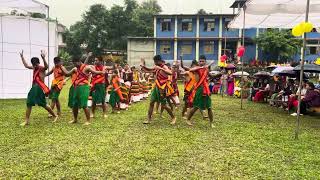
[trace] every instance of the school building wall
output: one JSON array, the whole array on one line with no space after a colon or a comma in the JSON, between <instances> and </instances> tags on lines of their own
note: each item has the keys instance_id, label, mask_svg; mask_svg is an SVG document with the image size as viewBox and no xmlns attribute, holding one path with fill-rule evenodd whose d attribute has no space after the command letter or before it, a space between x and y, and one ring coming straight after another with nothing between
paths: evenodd
<instances>
[{"instance_id":1,"label":"school building wall","mask_svg":"<svg viewBox=\"0 0 320 180\"><path fill-rule=\"evenodd\" d=\"M128 63L129 65L138 67L139 66L141 62L141 58L144 58L146 62L146 65L150 66L153 65L154 48L154 42L153 38L128 38L127 51L127 57Z\"/></svg>"},{"instance_id":2,"label":"school building wall","mask_svg":"<svg viewBox=\"0 0 320 180\"><path fill-rule=\"evenodd\" d=\"M218 61L223 54L223 50L225 45L225 40L228 44L236 41L236 46L231 49L233 53L236 53L237 48L241 46L242 42L242 29L227 29L227 23L231 21L234 16L233 14L217 14L215 15L158 15L154 17L154 31L155 45L156 49L155 54L160 54L165 60L170 61L177 60L182 56L185 61L190 61L194 59L198 60L200 55L206 55L208 60ZM253 28L245 29L244 33L246 52L244 56L244 62L249 62L255 59L262 60L274 60L270 55L263 53L256 43L253 40L266 30L265 29ZM320 33L313 32L307 34L308 41L315 40L320 41ZM205 31L205 23L209 21L214 23L214 28L210 31ZM316 53L317 54L306 54L306 60L315 60L320 55ZM182 22L188 22L192 24L192 28L188 28L188 30L182 30ZM162 22L170 22L170 28L164 31L162 28ZM298 60L302 57L299 52L296 56L292 57L293 60ZM208 46L208 43L212 43L212 46ZM317 46L320 47L319 43Z\"/></svg>"}]
</instances>

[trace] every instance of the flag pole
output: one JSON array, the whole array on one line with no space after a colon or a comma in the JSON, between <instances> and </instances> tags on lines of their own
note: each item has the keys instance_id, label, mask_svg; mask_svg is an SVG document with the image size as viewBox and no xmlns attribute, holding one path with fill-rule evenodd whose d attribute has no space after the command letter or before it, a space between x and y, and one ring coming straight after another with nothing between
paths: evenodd
<instances>
[{"instance_id":1,"label":"flag pole","mask_svg":"<svg viewBox=\"0 0 320 180\"><path fill-rule=\"evenodd\" d=\"M243 64L243 57L244 56L240 57L241 67L241 87L242 85L240 93L241 104L240 102L241 105L241 109L243 109L243 90L244 84L243 77L244 73L243 68L244 64L243 66L244 62ZM243 17L243 21L242 36L242 45L244 48L245 44L245 31L246 15L246 6L244 3L243 8L243 13L244 13Z\"/></svg>"},{"instance_id":2,"label":"flag pole","mask_svg":"<svg viewBox=\"0 0 320 180\"><path fill-rule=\"evenodd\" d=\"M295 139L297 140L299 135L300 123L300 119L301 109L300 104L301 106L301 96L302 86L304 70L304 65L306 42L306 33L304 33L303 38L302 55L301 61L300 64L301 70L300 68L300 73L299 90L300 88L298 95L298 100L297 117L296 124L295 135ZM309 16L309 12L310 0L307 0L306 10L305 21L306 22L308 22Z\"/></svg>"},{"instance_id":3,"label":"flag pole","mask_svg":"<svg viewBox=\"0 0 320 180\"><path fill-rule=\"evenodd\" d=\"M50 19L49 11L49 7L48 5L44 5L47 7L47 26L48 30L47 28L48 33L47 40L48 42L47 47L48 45L47 49L48 53L47 51L48 59L47 58L48 65L48 69L50 69L50 21L49 17ZM50 86L50 79L48 76L48 86Z\"/></svg>"}]
</instances>

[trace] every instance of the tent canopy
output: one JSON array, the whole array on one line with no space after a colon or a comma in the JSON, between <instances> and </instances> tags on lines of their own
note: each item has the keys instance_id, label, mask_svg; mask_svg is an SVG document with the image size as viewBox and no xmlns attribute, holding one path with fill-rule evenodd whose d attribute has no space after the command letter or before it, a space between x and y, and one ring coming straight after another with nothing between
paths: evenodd
<instances>
[{"instance_id":1,"label":"tent canopy","mask_svg":"<svg viewBox=\"0 0 320 180\"><path fill-rule=\"evenodd\" d=\"M246 4L246 8L245 15L246 21L245 28L292 28L299 23L304 22L305 18L306 4L306 0L269 0L265 1L261 0L248 0ZM310 4L309 21L316 27L320 27L320 0L310 0ZM242 8L238 15L229 25L230 28L243 28L243 22L244 12Z\"/></svg>"},{"instance_id":2,"label":"tent canopy","mask_svg":"<svg viewBox=\"0 0 320 180\"><path fill-rule=\"evenodd\" d=\"M47 14L48 8L49 7L45 4L39 2L35 0L0 0L0 7L6 9L17 9L22 10L28 12L33 12L38 13Z\"/></svg>"}]
</instances>

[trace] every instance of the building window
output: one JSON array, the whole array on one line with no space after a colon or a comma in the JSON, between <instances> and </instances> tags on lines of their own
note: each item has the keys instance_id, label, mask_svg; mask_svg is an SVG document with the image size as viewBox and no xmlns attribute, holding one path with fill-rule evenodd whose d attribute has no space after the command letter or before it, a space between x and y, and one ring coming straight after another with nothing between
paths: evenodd
<instances>
[{"instance_id":1,"label":"building window","mask_svg":"<svg viewBox=\"0 0 320 180\"><path fill-rule=\"evenodd\" d=\"M230 18L225 18L224 25L224 29L225 27L226 31L229 31L228 24L229 26L229 23L233 20Z\"/></svg>"},{"instance_id":2,"label":"building window","mask_svg":"<svg viewBox=\"0 0 320 180\"><path fill-rule=\"evenodd\" d=\"M204 19L204 31L206 32L210 32L215 30L215 19Z\"/></svg>"},{"instance_id":3,"label":"building window","mask_svg":"<svg viewBox=\"0 0 320 180\"><path fill-rule=\"evenodd\" d=\"M183 55L187 55L192 54L192 50L193 48L192 44L182 44L181 46L181 50L180 54Z\"/></svg>"},{"instance_id":4,"label":"building window","mask_svg":"<svg viewBox=\"0 0 320 180\"><path fill-rule=\"evenodd\" d=\"M171 19L163 19L163 21L161 23L161 31L171 31Z\"/></svg>"},{"instance_id":5,"label":"building window","mask_svg":"<svg viewBox=\"0 0 320 180\"><path fill-rule=\"evenodd\" d=\"M182 19L181 27L181 31L183 31L192 32L193 30L193 28L192 19Z\"/></svg>"},{"instance_id":6,"label":"building window","mask_svg":"<svg viewBox=\"0 0 320 180\"><path fill-rule=\"evenodd\" d=\"M170 42L162 42L162 44L160 46L160 54L170 54L171 52L171 46Z\"/></svg>"},{"instance_id":7,"label":"building window","mask_svg":"<svg viewBox=\"0 0 320 180\"><path fill-rule=\"evenodd\" d=\"M316 55L317 53L317 47L309 47L309 54L312 55Z\"/></svg>"},{"instance_id":8,"label":"building window","mask_svg":"<svg viewBox=\"0 0 320 180\"><path fill-rule=\"evenodd\" d=\"M204 42L204 54L214 54L214 42L212 41L206 41L208 42Z\"/></svg>"}]
</instances>

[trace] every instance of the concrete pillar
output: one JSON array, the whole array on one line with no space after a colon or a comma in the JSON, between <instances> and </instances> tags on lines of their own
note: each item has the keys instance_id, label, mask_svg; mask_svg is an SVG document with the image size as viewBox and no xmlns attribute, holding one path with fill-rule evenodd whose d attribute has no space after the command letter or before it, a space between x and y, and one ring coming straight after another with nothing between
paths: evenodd
<instances>
[{"instance_id":1,"label":"concrete pillar","mask_svg":"<svg viewBox=\"0 0 320 180\"><path fill-rule=\"evenodd\" d=\"M177 60L178 58L178 40L177 42L178 34L178 18L179 17L175 16L175 25L174 40L174 55L173 60Z\"/></svg>"},{"instance_id":2,"label":"concrete pillar","mask_svg":"<svg viewBox=\"0 0 320 180\"><path fill-rule=\"evenodd\" d=\"M242 44L242 29L239 29L239 38L237 42L237 50ZM237 55L237 60L240 61L240 59Z\"/></svg>"},{"instance_id":3,"label":"concrete pillar","mask_svg":"<svg viewBox=\"0 0 320 180\"><path fill-rule=\"evenodd\" d=\"M218 51L218 60L219 60L221 56L222 46L222 35L223 29L222 16L220 16L219 21L219 36Z\"/></svg>"},{"instance_id":4,"label":"concrete pillar","mask_svg":"<svg viewBox=\"0 0 320 180\"><path fill-rule=\"evenodd\" d=\"M197 16L196 23L196 48L195 46L196 50L196 58L197 62L199 59L199 55L200 51L199 47L200 48L199 44L200 32L200 18L201 17Z\"/></svg>"},{"instance_id":5,"label":"concrete pillar","mask_svg":"<svg viewBox=\"0 0 320 180\"><path fill-rule=\"evenodd\" d=\"M259 54L259 50L258 52L259 48L258 50L258 44L256 44L256 50L255 59L258 60ZM259 37L259 28L257 28L256 37Z\"/></svg>"},{"instance_id":6,"label":"concrete pillar","mask_svg":"<svg viewBox=\"0 0 320 180\"><path fill-rule=\"evenodd\" d=\"M154 55L157 55L157 41L158 40L154 39Z\"/></svg>"},{"instance_id":7,"label":"concrete pillar","mask_svg":"<svg viewBox=\"0 0 320 180\"><path fill-rule=\"evenodd\" d=\"M154 38L156 38L157 34L157 19L158 18L154 17Z\"/></svg>"},{"instance_id":8,"label":"concrete pillar","mask_svg":"<svg viewBox=\"0 0 320 180\"><path fill-rule=\"evenodd\" d=\"M132 65L131 52L131 41L132 40L128 39L127 44L127 60L128 64Z\"/></svg>"},{"instance_id":9,"label":"concrete pillar","mask_svg":"<svg viewBox=\"0 0 320 180\"><path fill-rule=\"evenodd\" d=\"M154 55L158 54L157 53L157 39L156 41L157 33L157 17L154 17Z\"/></svg>"}]
</instances>

